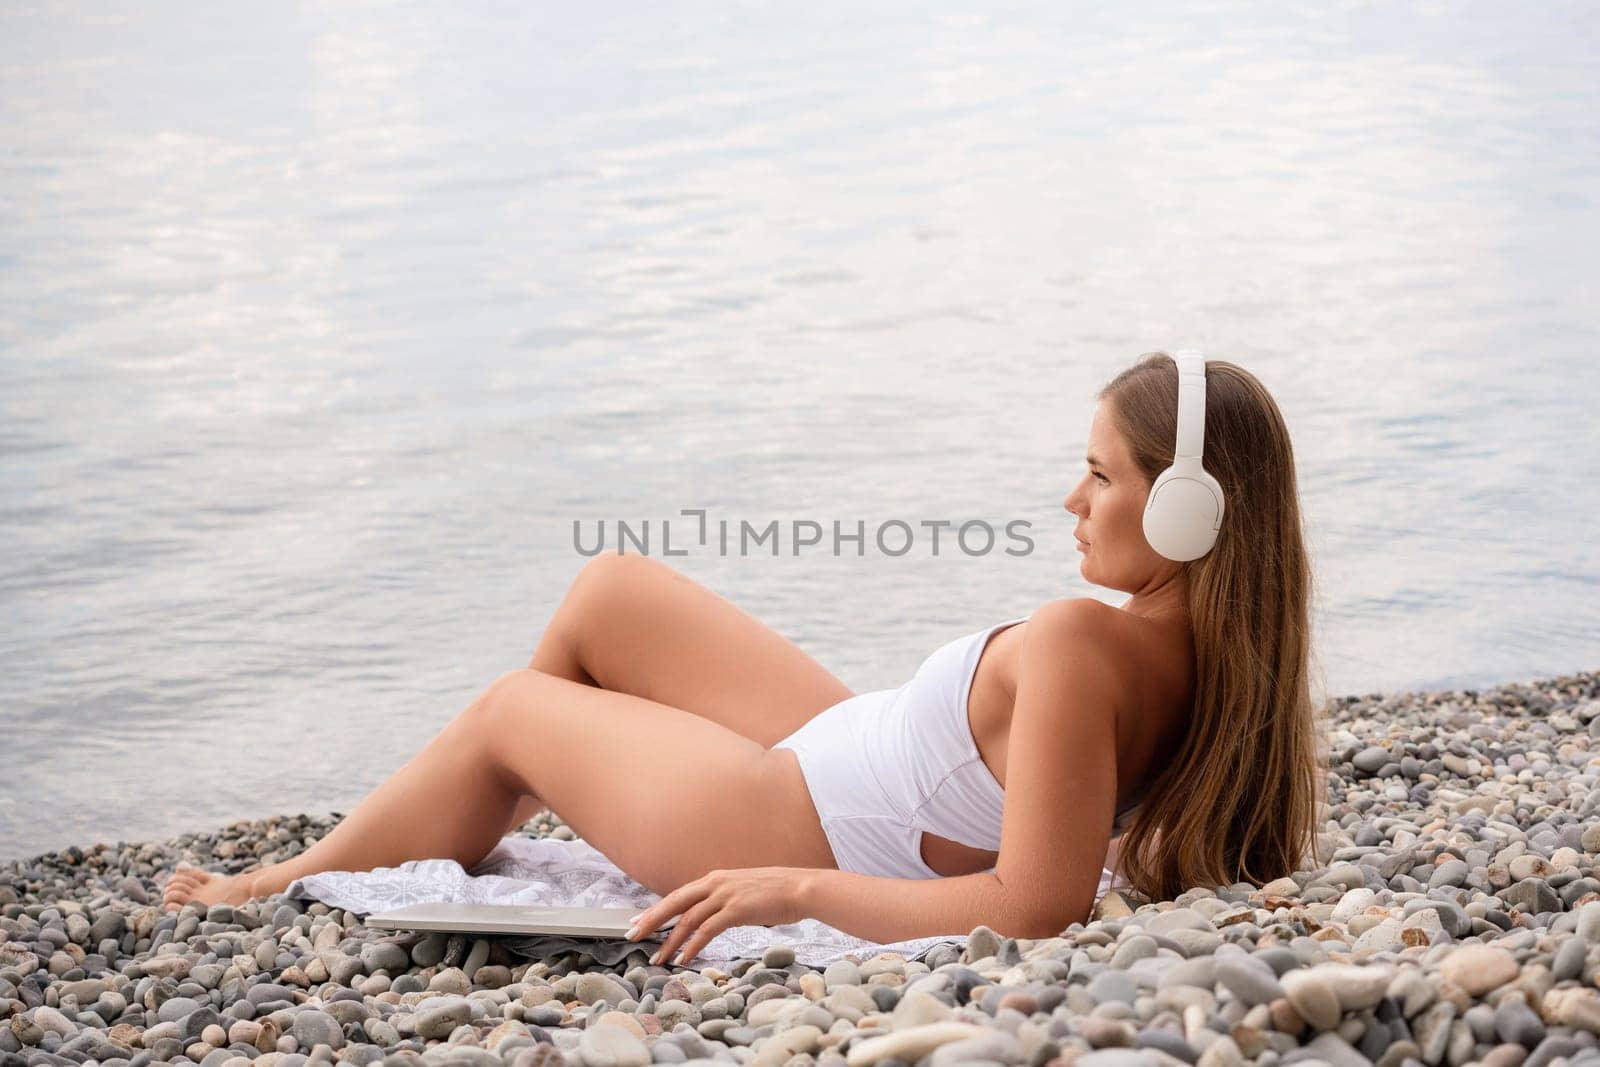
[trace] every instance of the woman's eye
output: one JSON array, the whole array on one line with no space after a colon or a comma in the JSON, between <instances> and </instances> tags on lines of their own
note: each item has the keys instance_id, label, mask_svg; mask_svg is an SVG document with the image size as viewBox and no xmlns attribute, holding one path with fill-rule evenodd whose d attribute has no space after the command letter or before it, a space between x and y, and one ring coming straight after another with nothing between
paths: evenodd
<instances>
[{"instance_id":1,"label":"woman's eye","mask_svg":"<svg viewBox=\"0 0 1600 1067\"><path fill-rule=\"evenodd\" d=\"M1095 477L1100 480L1105 484L1109 484L1109 479L1105 476L1096 472Z\"/></svg>"}]
</instances>

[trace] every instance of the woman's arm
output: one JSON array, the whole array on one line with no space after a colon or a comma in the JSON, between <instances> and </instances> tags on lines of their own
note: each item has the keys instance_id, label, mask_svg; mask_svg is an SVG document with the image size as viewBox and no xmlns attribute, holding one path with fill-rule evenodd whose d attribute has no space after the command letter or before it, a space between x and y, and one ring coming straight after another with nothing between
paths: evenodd
<instances>
[{"instance_id":1,"label":"woman's arm","mask_svg":"<svg viewBox=\"0 0 1600 1067\"><path fill-rule=\"evenodd\" d=\"M854 936L880 943L951 934L966 934L982 923L1003 936L1039 938L1058 935L1059 929L1046 930L1019 914L994 872L924 879L907 879L873 876L827 868L797 868L800 912Z\"/></svg>"}]
</instances>

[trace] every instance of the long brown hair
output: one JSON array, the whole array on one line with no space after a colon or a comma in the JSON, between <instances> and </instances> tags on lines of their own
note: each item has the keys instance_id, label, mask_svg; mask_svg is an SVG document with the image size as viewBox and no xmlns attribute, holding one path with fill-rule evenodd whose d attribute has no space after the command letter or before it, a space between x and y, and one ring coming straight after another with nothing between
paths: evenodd
<instances>
[{"instance_id":1,"label":"long brown hair","mask_svg":"<svg viewBox=\"0 0 1600 1067\"><path fill-rule=\"evenodd\" d=\"M1152 782L1118 848L1118 864L1136 892L1153 901L1170 899L1190 887L1214 888L1242 881L1258 885L1319 863L1316 836L1327 784L1321 715L1312 701L1310 672L1312 574L1304 541L1293 452L1286 424L1274 399L1256 377L1231 362L1207 359L1203 464L1223 488L1226 508L1215 545L1205 556L1182 564L1196 659L1196 688L1187 730L1175 756ZM1097 394L1148 483L1173 462L1175 450L1178 382L1177 364L1167 352L1152 352L1118 375Z\"/></svg>"}]
</instances>

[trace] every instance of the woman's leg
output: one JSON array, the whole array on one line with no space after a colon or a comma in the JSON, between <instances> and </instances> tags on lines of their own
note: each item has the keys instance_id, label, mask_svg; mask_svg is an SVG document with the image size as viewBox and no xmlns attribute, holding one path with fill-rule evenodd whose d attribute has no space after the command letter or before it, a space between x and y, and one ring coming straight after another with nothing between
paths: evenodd
<instances>
[{"instance_id":1,"label":"woman's leg","mask_svg":"<svg viewBox=\"0 0 1600 1067\"><path fill-rule=\"evenodd\" d=\"M420 858L447 857L473 869L499 841L519 796L539 796L581 837L645 887L662 894L715 868L758 866L831 867L834 859L803 783L795 777L785 751L772 751L710 720L670 706L527 669L505 674L320 841L300 856L232 880L190 871L180 872L169 886L169 908L192 897L204 903L278 893L295 878L322 870L367 870Z\"/></svg>"},{"instance_id":2,"label":"woman's leg","mask_svg":"<svg viewBox=\"0 0 1600 1067\"><path fill-rule=\"evenodd\" d=\"M653 557L603 553L589 560L576 576L541 637L528 669L577 686L616 692L701 717L768 748L827 707L852 695L851 690L792 642L727 600ZM565 811L537 793L526 774L506 783L511 799L480 775L455 771L482 738L462 740L454 722L324 838L300 856L259 873L263 894L277 891L301 874L330 869L363 870L404 861L384 860L408 833L394 816L411 797L430 797L442 778L449 779L455 805L473 811L474 837L448 839L470 856L495 825L496 829L480 856L546 806ZM168 884L168 899L188 893L205 902L235 898L250 887L184 868ZM825 841L809 801L810 825L801 832L812 844ZM792 764L777 774L785 786L793 784L795 773ZM821 864L831 866L831 851L823 851ZM362 828L369 819L380 824L378 829Z\"/></svg>"},{"instance_id":3,"label":"woman's leg","mask_svg":"<svg viewBox=\"0 0 1600 1067\"><path fill-rule=\"evenodd\" d=\"M825 709L853 695L852 690L794 642L721 595L655 557L602 553L585 562L543 633L528 667L543 673L652 700L697 714L769 748Z\"/></svg>"},{"instance_id":4,"label":"woman's leg","mask_svg":"<svg viewBox=\"0 0 1600 1067\"><path fill-rule=\"evenodd\" d=\"M450 857L470 868L492 850L523 794L510 786L483 751L490 740L484 729L485 705L496 689L493 685L443 728L426 746L363 799L359 805L312 847L288 860L228 878L190 868L178 869L166 886L166 905L171 908L192 897L202 903L237 902L282 891L297 877L326 870L369 870L417 858Z\"/></svg>"},{"instance_id":5,"label":"woman's leg","mask_svg":"<svg viewBox=\"0 0 1600 1067\"><path fill-rule=\"evenodd\" d=\"M709 718L769 748L826 708L853 695L849 688L797 645L738 606L664 562L652 557L606 552L589 559L575 577L540 638L528 668L578 683L644 697ZM521 798L505 829L511 834L545 806L538 796Z\"/></svg>"}]
</instances>

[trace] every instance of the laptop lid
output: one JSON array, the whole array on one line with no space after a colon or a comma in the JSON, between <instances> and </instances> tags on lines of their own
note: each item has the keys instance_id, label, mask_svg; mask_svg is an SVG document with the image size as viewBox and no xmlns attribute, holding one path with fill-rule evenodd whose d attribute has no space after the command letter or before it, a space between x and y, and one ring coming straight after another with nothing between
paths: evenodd
<instances>
[{"instance_id":1,"label":"laptop lid","mask_svg":"<svg viewBox=\"0 0 1600 1067\"><path fill-rule=\"evenodd\" d=\"M638 907L578 907L446 902L426 902L370 915L363 921L367 928L521 935L548 934L622 940L631 926L630 917L642 910ZM662 933L673 928L680 916L674 916L640 943L659 939Z\"/></svg>"}]
</instances>

